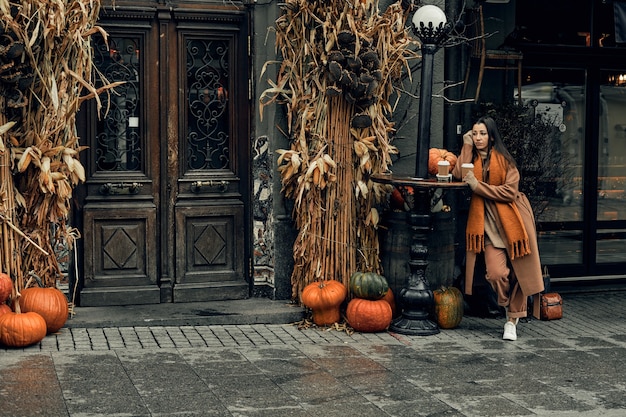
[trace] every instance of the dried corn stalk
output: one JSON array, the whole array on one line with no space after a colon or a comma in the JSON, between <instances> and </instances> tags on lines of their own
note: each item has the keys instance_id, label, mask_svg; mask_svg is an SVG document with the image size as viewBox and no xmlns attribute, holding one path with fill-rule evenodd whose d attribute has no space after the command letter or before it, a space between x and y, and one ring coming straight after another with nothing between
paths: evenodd
<instances>
[{"instance_id":1,"label":"dried corn stalk","mask_svg":"<svg viewBox=\"0 0 626 417\"><path fill-rule=\"evenodd\" d=\"M344 0L317 1L287 0L276 23L276 45L281 57L278 79L260 97L260 111L270 103L284 103L287 108L290 149L279 150L278 167L285 196L295 201L293 216L299 232L293 250L295 265L292 275L292 297L297 300L306 284L321 279L336 279L348 285L351 274L356 271L380 270L379 251L377 234L378 214L377 205L386 197L386 187L371 181L369 175L387 171L396 148L390 142L395 128L387 117L392 109L389 100L408 65L407 60L414 55L415 46L405 27L409 10L402 8L402 2L393 3L380 15L377 0L348 1Z\"/></svg>"},{"instance_id":2,"label":"dried corn stalk","mask_svg":"<svg viewBox=\"0 0 626 417\"><path fill-rule=\"evenodd\" d=\"M71 247L77 234L68 224L73 187L85 180L85 173L79 159L80 147L75 126L75 118L83 99L98 97L91 80L92 64L90 35L97 32L106 33L95 25L100 7L99 0L23 0L14 2L0 0L0 101L3 119L15 122L11 129L2 136L5 152L10 152L10 158L3 157L1 174L3 203L2 210L3 230L2 252L4 256L2 268L9 270L19 288L30 271L41 277L46 286L54 286L62 274L53 249L53 242L63 242ZM15 225L12 241L8 242L4 235L5 225Z\"/></svg>"}]
</instances>

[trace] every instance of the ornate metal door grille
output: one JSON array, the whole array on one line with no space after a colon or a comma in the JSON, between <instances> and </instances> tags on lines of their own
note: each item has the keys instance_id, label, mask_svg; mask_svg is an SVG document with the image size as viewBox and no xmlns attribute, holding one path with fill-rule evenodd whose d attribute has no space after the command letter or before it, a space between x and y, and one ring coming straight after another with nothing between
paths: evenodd
<instances>
[{"instance_id":1,"label":"ornate metal door grille","mask_svg":"<svg viewBox=\"0 0 626 417\"><path fill-rule=\"evenodd\" d=\"M230 136L228 107L229 81L229 47L226 41L220 40L188 39L186 43L187 61L186 73L189 90L188 107L187 158L188 170L225 169L230 166L229 144Z\"/></svg>"}]
</instances>

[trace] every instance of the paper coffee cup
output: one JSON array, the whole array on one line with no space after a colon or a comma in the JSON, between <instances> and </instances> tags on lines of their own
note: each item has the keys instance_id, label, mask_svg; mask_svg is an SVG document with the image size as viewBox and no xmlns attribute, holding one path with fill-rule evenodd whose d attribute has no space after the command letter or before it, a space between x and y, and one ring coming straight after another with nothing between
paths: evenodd
<instances>
[{"instance_id":1,"label":"paper coffee cup","mask_svg":"<svg viewBox=\"0 0 626 417\"><path fill-rule=\"evenodd\" d=\"M473 163L464 163L461 165L462 171L462 178L464 178L469 171L473 170L474 166Z\"/></svg>"},{"instance_id":2,"label":"paper coffee cup","mask_svg":"<svg viewBox=\"0 0 626 417\"><path fill-rule=\"evenodd\" d=\"M443 160L438 162L438 175L441 176L447 176L449 173L450 166L450 162L448 161Z\"/></svg>"}]
</instances>

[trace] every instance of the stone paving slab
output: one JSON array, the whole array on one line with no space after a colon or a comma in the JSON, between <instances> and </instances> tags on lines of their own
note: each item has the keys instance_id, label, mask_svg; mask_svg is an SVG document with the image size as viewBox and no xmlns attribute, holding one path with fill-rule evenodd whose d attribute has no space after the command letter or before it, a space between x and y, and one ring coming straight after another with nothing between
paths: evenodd
<instances>
[{"instance_id":1,"label":"stone paving slab","mask_svg":"<svg viewBox=\"0 0 626 417\"><path fill-rule=\"evenodd\" d=\"M406 336L388 332L374 333L348 333L330 328L313 328L302 330L294 323L274 324L236 324L190 325L185 324L173 325L155 325L92 327L90 318L85 327L76 327L76 323L62 329L56 334L47 336L40 344L25 349L30 352L36 350L46 351L132 349L260 346L290 344L327 343L396 343L419 344L425 342L459 342L469 345L491 340L500 341L503 322L499 320L465 316L458 328L442 331L438 334L430 336ZM626 290L585 294L564 294L564 316L563 320L545 321L533 320L518 325L519 344L544 342L548 340L563 347L572 346L568 339L573 337L595 343L600 339L622 339L626 333Z\"/></svg>"},{"instance_id":2,"label":"stone paving slab","mask_svg":"<svg viewBox=\"0 0 626 417\"><path fill-rule=\"evenodd\" d=\"M623 291L582 295L565 295L564 319L550 322L534 320L518 325L519 338L515 343L501 340L503 320L465 317L459 327L430 336L408 336L385 332L368 334L316 328L300 329L294 324L253 324L63 328L59 333L46 337L40 344L23 349L0 349L0 415L10 417L33 416L278 416L481 416L626 416L626 326Z\"/></svg>"}]
</instances>

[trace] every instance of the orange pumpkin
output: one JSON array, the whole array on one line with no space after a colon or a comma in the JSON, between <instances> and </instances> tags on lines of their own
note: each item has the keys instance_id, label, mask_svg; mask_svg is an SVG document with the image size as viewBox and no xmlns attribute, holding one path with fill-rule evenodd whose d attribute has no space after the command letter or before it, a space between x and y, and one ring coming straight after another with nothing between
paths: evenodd
<instances>
[{"instance_id":1,"label":"orange pumpkin","mask_svg":"<svg viewBox=\"0 0 626 417\"><path fill-rule=\"evenodd\" d=\"M21 296L19 300L21 311L26 312L35 312L43 317L47 325L47 333L55 333L64 326L69 314L68 301L64 293L58 289L53 287L44 288L36 287L29 287L21 291Z\"/></svg>"},{"instance_id":2,"label":"orange pumpkin","mask_svg":"<svg viewBox=\"0 0 626 417\"><path fill-rule=\"evenodd\" d=\"M35 312L21 313L18 303L15 312L11 312L0 315L0 344L9 347L25 347L40 342L46 335L47 328L46 323L42 316Z\"/></svg>"},{"instance_id":3,"label":"orange pumpkin","mask_svg":"<svg viewBox=\"0 0 626 417\"><path fill-rule=\"evenodd\" d=\"M428 168L428 172L432 175L436 175L438 172L438 161L448 161L450 164L450 173L456 164L457 160L457 156L450 152L445 149L435 148L430 148L429 151Z\"/></svg>"},{"instance_id":4,"label":"orange pumpkin","mask_svg":"<svg viewBox=\"0 0 626 417\"><path fill-rule=\"evenodd\" d=\"M5 273L0 273L0 303L5 302L11 295L13 286L13 282L9 275Z\"/></svg>"},{"instance_id":5,"label":"orange pumpkin","mask_svg":"<svg viewBox=\"0 0 626 417\"><path fill-rule=\"evenodd\" d=\"M397 313L397 307L395 301L395 297L390 287L385 295L382 299L388 302L392 310L392 317L396 317Z\"/></svg>"},{"instance_id":6,"label":"orange pumpkin","mask_svg":"<svg viewBox=\"0 0 626 417\"><path fill-rule=\"evenodd\" d=\"M397 210L405 210L405 202L404 198L398 188L394 187L391 193L390 198L390 205L392 209Z\"/></svg>"},{"instance_id":7,"label":"orange pumpkin","mask_svg":"<svg viewBox=\"0 0 626 417\"><path fill-rule=\"evenodd\" d=\"M389 326L392 319L392 311L391 307L387 301L383 299L375 300L370 300L355 298L348 303L346 314L347 322L357 331L364 332L377 332L386 330Z\"/></svg>"},{"instance_id":8,"label":"orange pumpkin","mask_svg":"<svg viewBox=\"0 0 626 417\"><path fill-rule=\"evenodd\" d=\"M8 313L12 312L12 310L10 306L4 303L0 304L0 316L5 315L3 314Z\"/></svg>"},{"instance_id":9,"label":"orange pumpkin","mask_svg":"<svg viewBox=\"0 0 626 417\"><path fill-rule=\"evenodd\" d=\"M409 211L411 208L412 200L412 196L414 193L413 187L409 186L397 186L399 187L394 187L390 196L390 207L392 210Z\"/></svg>"},{"instance_id":10,"label":"orange pumpkin","mask_svg":"<svg viewBox=\"0 0 626 417\"><path fill-rule=\"evenodd\" d=\"M301 299L303 304L312 310L313 322L320 326L329 325L340 321L340 306L347 296L348 290L341 282L334 280L323 280L309 284L303 289Z\"/></svg>"},{"instance_id":11,"label":"orange pumpkin","mask_svg":"<svg viewBox=\"0 0 626 417\"><path fill-rule=\"evenodd\" d=\"M443 287L433 291L435 307L435 316L438 326L444 329L451 329L457 327L461 322L463 315L463 296L460 290L455 287Z\"/></svg>"}]
</instances>

